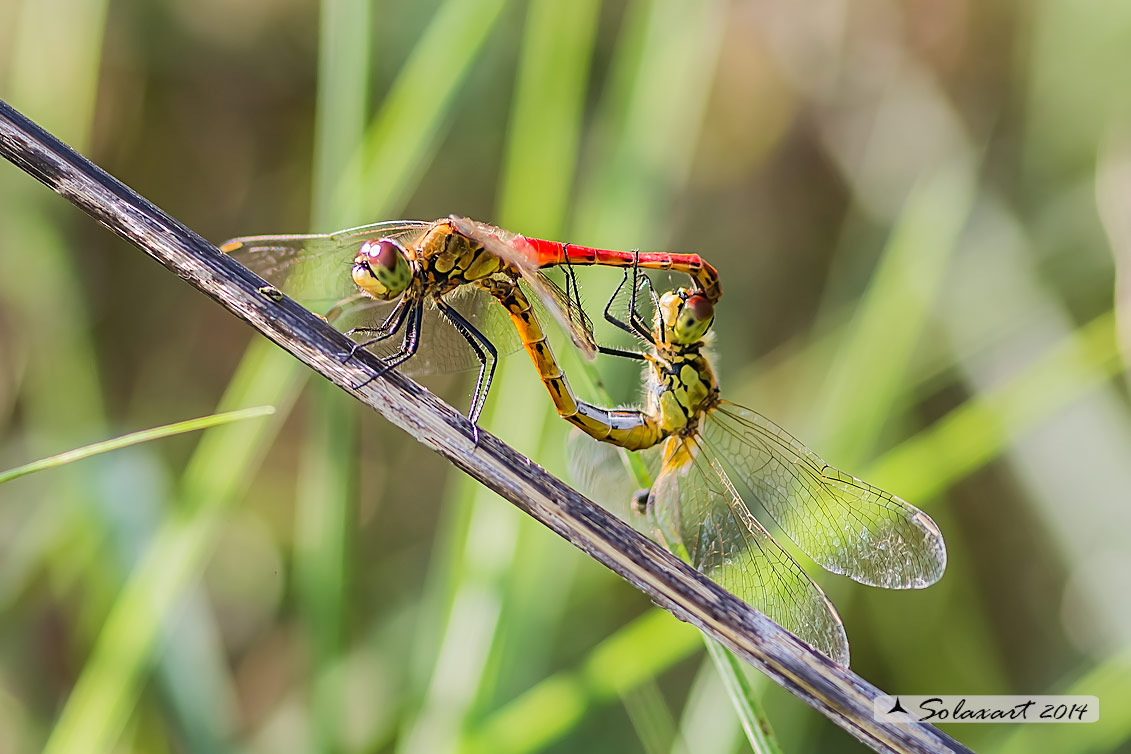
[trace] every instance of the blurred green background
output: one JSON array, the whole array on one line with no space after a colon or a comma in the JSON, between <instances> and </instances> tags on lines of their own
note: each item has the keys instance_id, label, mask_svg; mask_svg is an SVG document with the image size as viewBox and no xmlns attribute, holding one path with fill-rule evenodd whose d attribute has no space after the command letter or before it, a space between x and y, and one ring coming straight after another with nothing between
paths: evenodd
<instances>
[{"instance_id":1,"label":"blurred green background","mask_svg":"<svg viewBox=\"0 0 1131 754\"><path fill-rule=\"evenodd\" d=\"M1102 722L1086 726L948 726L948 732L979 751L1131 752L1131 426L1126 377L1131 325L1131 4L1095 0L1007 2L552 0L252 0L0 0L0 96L206 237L323 230L400 217L429 219L457 212L526 233L608 247L699 251L718 266L725 282L716 338L723 396L761 410L833 462L922 506L941 524L951 557L943 582L922 592L889 593L818 574L845 621L857 673L891 693L1098 694ZM359 405L308 375L234 319L12 166L0 166L0 469L126 432L237 407L274 404L276 415L136 447L0 485L0 752L307 752L743 751L747 745L698 634ZM555 418L527 360L516 355L503 364L482 424L551 470L564 474L566 425ZM859 751L864 748L792 696L753 675L784 751ZM617 401L635 401L636 367L605 360L596 364ZM470 376L429 378L426 385L466 411ZM596 306L618 273L586 271L586 298Z\"/></svg>"}]
</instances>

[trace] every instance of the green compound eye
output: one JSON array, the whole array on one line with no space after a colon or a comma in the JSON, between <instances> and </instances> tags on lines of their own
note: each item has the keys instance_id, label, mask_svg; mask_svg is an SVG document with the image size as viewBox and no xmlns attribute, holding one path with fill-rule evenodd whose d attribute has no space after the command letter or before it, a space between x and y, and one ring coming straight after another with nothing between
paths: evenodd
<instances>
[{"instance_id":1,"label":"green compound eye","mask_svg":"<svg viewBox=\"0 0 1131 754\"><path fill-rule=\"evenodd\" d=\"M397 243L389 239L382 239L375 241L367 241L361 248L355 258L352 273L352 277L356 285L367 294L381 300L391 299L401 294L410 285L412 274L404 249Z\"/></svg>"}]
</instances>

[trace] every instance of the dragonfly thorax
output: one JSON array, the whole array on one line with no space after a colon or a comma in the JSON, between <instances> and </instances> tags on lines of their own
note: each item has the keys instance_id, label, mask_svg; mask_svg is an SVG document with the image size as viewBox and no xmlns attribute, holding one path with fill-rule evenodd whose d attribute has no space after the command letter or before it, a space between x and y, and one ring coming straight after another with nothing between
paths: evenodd
<instances>
[{"instance_id":1,"label":"dragonfly thorax","mask_svg":"<svg viewBox=\"0 0 1131 754\"><path fill-rule=\"evenodd\" d=\"M405 249L397 242L391 239L385 238L364 242L354 259L352 270L352 280L366 294L378 300L390 300L397 297L408 288L413 279L413 272L409 263Z\"/></svg>"},{"instance_id":2,"label":"dragonfly thorax","mask_svg":"<svg viewBox=\"0 0 1131 754\"><path fill-rule=\"evenodd\" d=\"M685 434L697 429L700 418L717 404L719 395L716 379L708 361L700 352L698 343L688 346L670 345L660 348L649 358L650 366L648 379L649 413L660 418L660 424L665 434Z\"/></svg>"}]
</instances>

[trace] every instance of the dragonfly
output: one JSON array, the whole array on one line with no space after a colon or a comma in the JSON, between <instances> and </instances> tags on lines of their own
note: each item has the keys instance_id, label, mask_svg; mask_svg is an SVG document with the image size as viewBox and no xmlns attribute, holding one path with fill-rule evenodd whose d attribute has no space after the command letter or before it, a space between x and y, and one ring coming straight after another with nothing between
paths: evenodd
<instances>
[{"instance_id":1,"label":"dragonfly","mask_svg":"<svg viewBox=\"0 0 1131 754\"><path fill-rule=\"evenodd\" d=\"M628 477L614 447L650 451L658 473L642 501L647 525L633 522L706 575L836 662L847 667L850 652L843 624L832 602L751 511L752 504L804 553L828 570L864 584L892 589L923 588L939 580L946 567L946 549L940 530L928 515L896 496L832 466L776 424L755 411L722 399L711 361L705 351L714 320L714 303L699 290L682 288L657 296L638 270L628 271L605 311L605 318L646 345L632 356L646 364L645 407L611 411L576 400L576 412L564 417L591 437L608 444L586 443L597 452L575 452L570 462L598 493L607 492L617 466L622 479ZM612 311L614 302L632 278L627 317ZM643 302L651 303L651 323L639 308Z\"/></svg>"},{"instance_id":2,"label":"dragonfly","mask_svg":"<svg viewBox=\"0 0 1131 754\"><path fill-rule=\"evenodd\" d=\"M269 282L358 339L346 358L365 348L384 362L372 379L395 367L409 374L453 372L479 366L468 417L475 425L489 393L499 356L524 347L535 363L551 395L570 395L565 376L557 367L540 322L553 318L568 332L574 345L589 357L596 351L591 322L582 307L575 277L567 273L567 292L545 275L545 267L638 264L644 268L687 273L716 297L721 295L716 270L695 254L621 252L531 238L458 215L433 221L407 220L381 222L326 234L249 236L228 240L219 248Z\"/></svg>"}]
</instances>

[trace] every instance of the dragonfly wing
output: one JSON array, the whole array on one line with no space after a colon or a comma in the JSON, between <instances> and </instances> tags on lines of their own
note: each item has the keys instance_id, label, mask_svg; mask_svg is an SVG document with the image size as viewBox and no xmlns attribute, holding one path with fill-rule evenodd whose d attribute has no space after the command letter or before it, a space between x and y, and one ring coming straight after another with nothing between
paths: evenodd
<instances>
[{"instance_id":1,"label":"dragonfly wing","mask_svg":"<svg viewBox=\"0 0 1131 754\"><path fill-rule=\"evenodd\" d=\"M534 293L534 300L540 303L546 312L564 328L575 344L589 358L594 358L596 350L592 324L585 312L571 300L567 294L539 269L537 262L537 254L524 237L505 230L466 218L453 215L450 219L459 233L481 245L490 253L502 259L519 271L524 281Z\"/></svg>"},{"instance_id":2,"label":"dragonfly wing","mask_svg":"<svg viewBox=\"0 0 1131 754\"><path fill-rule=\"evenodd\" d=\"M764 527L751 514L722 468L710 458L694 437L669 439L665 446L663 471L652 490L650 503L660 531L670 548L677 542L686 553L687 559L701 572L834 661L847 667L850 652L842 623L833 605L793 558L781 548Z\"/></svg>"},{"instance_id":3,"label":"dragonfly wing","mask_svg":"<svg viewBox=\"0 0 1131 754\"><path fill-rule=\"evenodd\" d=\"M813 559L832 572L842 573L861 583L888 588L921 588L936 582L945 570L946 552L941 532L928 515L901 499L831 466L778 426L752 410L724 401L707 415L702 434L704 443L730 474L741 493L757 501L792 540Z\"/></svg>"},{"instance_id":4,"label":"dragonfly wing","mask_svg":"<svg viewBox=\"0 0 1131 754\"><path fill-rule=\"evenodd\" d=\"M229 240L221 245L220 249L313 312L325 314L358 292L349 272L353 259L364 242L371 239L394 238L411 247L431 224L419 221L393 221L366 225L329 234L248 236Z\"/></svg>"},{"instance_id":5,"label":"dragonfly wing","mask_svg":"<svg viewBox=\"0 0 1131 754\"><path fill-rule=\"evenodd\" d=\"M628 451L594 439L574 428L567 439L568 465L571 478L581 492L647 537L656 539L656 528L650 517L633 509L633 503L639 493L645 493L627 468L622 454ZM660 445L640 452L654 480L661 460Z\"/></svg>"}]
</instances>

